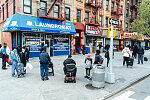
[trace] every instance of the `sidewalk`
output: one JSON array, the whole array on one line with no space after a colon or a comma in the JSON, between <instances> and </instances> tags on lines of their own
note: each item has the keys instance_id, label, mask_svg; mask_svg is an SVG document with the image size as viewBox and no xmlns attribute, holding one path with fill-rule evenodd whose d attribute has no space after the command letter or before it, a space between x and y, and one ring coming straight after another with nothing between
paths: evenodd
<instances>
[{"instance_id":1,"label":"sidewalk","mask_svg":"<svg viewBox=\"0 0 150 100\"><path fill-rule=\"evenodd\" d=\"M8 70L2 70L0 67L0 100L100 100L105 96L123 87L137 79L138 79L148 74L150 74L150 66L149 68L150 61L144 62L144 64L137 64L137 59L135 60L133 68L127 68L124 66L122 66L122 61L123 61L121 52L115 52L115 58L113 62L113 71L115 74L115 80L116 80L115 84L111 84L105 83L105 88L99 89L91 88L87 88L86 84L91 84L91 82L84 78L85 74L85 67L84 60L86 56L80 55L72 55L74 56L72 58L76 61L77 65L77 83L64 83L63 62L67 57L68 56L56 56L51 58L54 64L54 66L55 76L49 76L50 80L44 82L40 80L40 74L39 63L38 58L34 58L30 59L30 63L32 64L34 68L31 71L27 72L26 76L23 78L11 77L11 68L8 68ZM150 57L150 52L146 50L145 54L149 59ZM104 64L105 67L106 65L106 61L105 59ZM94 58L94 54L92 54L93 59ZM102 53L102 56L104 56L104 53ZM107 71L107 67L106 67L106 71Z\"/></svg>"}]
</instances>

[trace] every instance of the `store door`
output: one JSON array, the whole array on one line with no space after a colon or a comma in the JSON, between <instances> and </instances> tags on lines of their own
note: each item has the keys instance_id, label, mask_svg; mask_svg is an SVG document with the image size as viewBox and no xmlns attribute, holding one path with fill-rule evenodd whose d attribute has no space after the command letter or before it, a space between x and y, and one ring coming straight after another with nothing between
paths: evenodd
<instances>
[{"instance_id":1,"label":"store door","mask_svg":"<svg viewBox=\"0 0 150 100\"><path fill-rule=\"evenodd\" d=\"M53 56L53 41L51 37L52 36L47 35L46 37L45 44L46 48L46 52L51 56Z\"/></svg>"}]
</instances>

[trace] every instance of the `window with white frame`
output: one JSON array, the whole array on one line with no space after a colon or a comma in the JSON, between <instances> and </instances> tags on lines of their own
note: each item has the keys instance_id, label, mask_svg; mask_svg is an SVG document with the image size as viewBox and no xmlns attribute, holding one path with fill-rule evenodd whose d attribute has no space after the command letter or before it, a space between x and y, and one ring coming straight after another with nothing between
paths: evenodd
<instances>
[{"instance_id":1,"label":"window with white frame","mask_svg":"<svg viewBox=\"0 0 150 100\"><path fill-rule=\"evenodd\" d=\"M54 8L53 12L54 10L54 16L55 18L59 18L59 5L55 5Z\"/></svg>"}]
</instances>

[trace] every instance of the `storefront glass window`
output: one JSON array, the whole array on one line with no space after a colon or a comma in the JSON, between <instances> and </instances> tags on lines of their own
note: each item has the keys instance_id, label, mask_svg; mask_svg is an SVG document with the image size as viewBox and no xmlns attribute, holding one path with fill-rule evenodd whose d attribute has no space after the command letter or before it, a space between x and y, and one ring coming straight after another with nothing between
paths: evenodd
<instances>
[{"instance_id":1,"label":"storefront glass window","mask_svg":"<svg viewBox=\"0 0 150 100\"><path fill-rule=\"evenodd\" d=\"M69 44L69 36L67 35L54 35L54 46L53 44L54 48L53 50L56 51L68 51L70 47Z\"/></svg>"},{"instance_id":2,"label":"storefront glass window","mask_svg":"<svg viewBox=\"0 0 150 100\"><path fill-rule=\"evenodd\" d=\"M44 38L42 37L40 37L40 33L23 33L23 47L25 45L29 45L30 48L30 52L39 52L40 50L41 45L40 44L40 40Z\"/></svg>"}]
</instances>

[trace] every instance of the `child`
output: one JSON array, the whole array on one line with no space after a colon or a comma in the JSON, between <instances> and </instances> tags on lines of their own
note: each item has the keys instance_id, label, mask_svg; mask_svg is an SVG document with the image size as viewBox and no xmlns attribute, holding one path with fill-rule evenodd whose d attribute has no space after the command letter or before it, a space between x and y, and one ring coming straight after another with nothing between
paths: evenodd
<instances>
[{"instance_id":1,"label":"child","mask_svg":"<svg viewBox=\"0 0 150 100\"><path fill-rule=\"evenodd\" d=\"M86 72L86 76L84 77L89 79L90 77L90 71L92 68L92 61L91 54L87 54L87 56L85 60L86 68L85 66Z\"/></svg>"}]
</instances>

